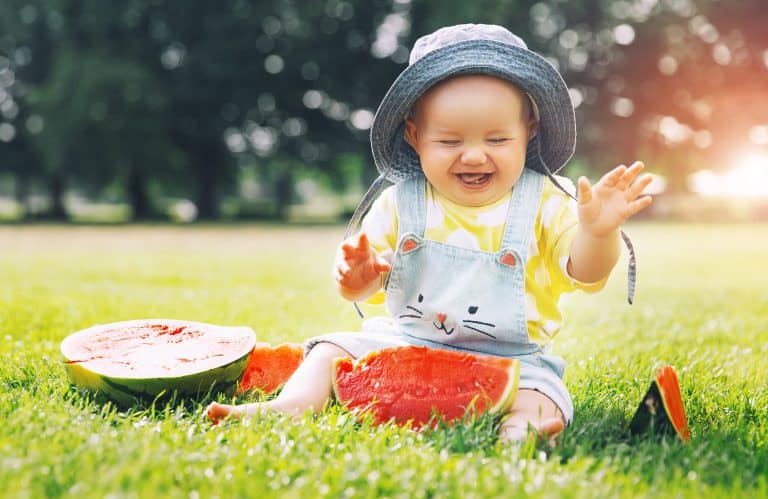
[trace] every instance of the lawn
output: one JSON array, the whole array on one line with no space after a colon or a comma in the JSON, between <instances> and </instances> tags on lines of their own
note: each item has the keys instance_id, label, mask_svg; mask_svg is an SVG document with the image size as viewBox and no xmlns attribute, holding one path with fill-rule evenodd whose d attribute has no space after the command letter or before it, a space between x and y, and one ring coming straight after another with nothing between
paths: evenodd
<instances>
[{"instance_id":1,"label":"lawn","mask_svg":"<svg viewBox=\"0 0 768 499\"><path fill-rule=\"evenodd\" d=\"M332 330L355 330L360 324L353 308L334 295L329 269L341 228L213 227L0 227L0 496L7 497L405 497L768 497L768 290L768 226L637 224L628 228L638 251L638 287L635 306L626 305L625 261L620 262L605 291L597 295L571 295L562 301L568 319L554 349L568 360L566 381L575 402L576 418L554 450L533 444L510 448L496 442L487 417L465 427L426 433L356 424L339 406L296 422L280 416L211 426L201 412L207 400L188 400L160 407L135 407L124 412L69 385L58 351L60 341L71 332L96 324L137 318L164 317L252 327L261 341L297 341ZM693 438L687 445L671 438L630 437L626 428L657 366L667 363L677 367Z\"/></svg>"}]
</instances>

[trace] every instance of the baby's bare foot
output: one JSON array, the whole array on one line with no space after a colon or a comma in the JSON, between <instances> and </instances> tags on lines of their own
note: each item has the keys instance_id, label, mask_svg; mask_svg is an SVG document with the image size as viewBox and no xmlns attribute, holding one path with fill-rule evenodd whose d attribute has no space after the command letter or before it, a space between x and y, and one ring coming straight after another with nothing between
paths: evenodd
<instances>
[{"instance_id":1,"label":"baby's bare foot","mask_svg":"<svg viewBox=\"0 0 768 499\"><path fill-rule=\"evenodd\" d=\"M262 404L256 403L250 404L236 405L220 404L216 402L213 402L207 406L206 411L207 416L216 424L222 419L227 418L239 419L245 416L260 414L263 410Z\"/></svg>"},{"instance_id":2,"label":"baby's bare foot","mask_svg":"<svg viewBox=\"0 0 768 499\"><path fill-rule=\"evenodd\" d=\"M515 425L513 424L502 425L500 432L500 438L502 442L507 443L524 442L530 435L535 435L538 439L547 440L550 444L554 444L556 438L564 429L565 425L562 418L556 417L541 420L538 424L528 422Z\"/></svg>"},{"instance_id":3,"label":"baby's bare foot","mask_svg":"<svg viewBox=\"0 0 768 499\"><path fill-rule=\"evenodd\" d=\"M216 402L212 402L212 403L208 405L206 409L206 413L209 419L211 419L214 424L218 424L220 420L226 417L229 417L235 408L233 405L220 404Z\"/></svg>"}]
</instances>

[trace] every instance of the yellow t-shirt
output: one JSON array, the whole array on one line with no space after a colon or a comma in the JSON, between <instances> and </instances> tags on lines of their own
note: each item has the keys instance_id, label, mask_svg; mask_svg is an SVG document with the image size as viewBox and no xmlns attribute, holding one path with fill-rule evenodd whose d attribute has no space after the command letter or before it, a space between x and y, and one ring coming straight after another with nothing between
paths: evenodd
<instances>
[{"instance_id":1,"label":"yellow t-shirt","mask_svg":"<svg viewBox=\"0 0 768 499\"><path fill-rule=\"evenodd\" d=\"M562 318L558 305L561 294L579 289L589 292L595 292L603 288L607 279L594 283L579 282L568 275L567 270L571 243L577 228L577 203L554 185L549 179L545 179L534 228L535 234L531 244L525 275L526 315L530 339L542 345L548 344L561 328ZM479 207L462 206L443 197L427 182L427 201L425 238L461 247L493 252L500 249L511 193L493 204ZM362 223L362 229L368 237L372 246L381 256L390 261L397 245L398 223L395 191L394 186L386 189L374 203ZM561 185L573 193L575 188L569 179L557 176ZM381 291L370 299L369 303L382 303L385 294Z\"/></svg>"}]
</instances>

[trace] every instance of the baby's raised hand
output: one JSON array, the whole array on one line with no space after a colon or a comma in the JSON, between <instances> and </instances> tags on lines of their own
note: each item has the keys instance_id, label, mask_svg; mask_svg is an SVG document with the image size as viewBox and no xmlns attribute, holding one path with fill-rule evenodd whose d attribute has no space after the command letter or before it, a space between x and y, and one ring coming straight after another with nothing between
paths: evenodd
<instances>
[{"instance_id":1,"label":"baby's raised hand","mask_svg":"<svg viewBox=\"0 0 768 499\"><path fill-rule=\"evenodd\" d=\"M380 278L381 274L389 271L391 267L389 263L378 255L370 245L367 237L362 231L359 235L351 237L340 245L334 268L334 277L339 284L351 291L361 291L371 286L374 281Z\"/></svg>"},{"instance_id":2,"label":"baby's raised hand","mask_svg":"<svg viewBox=\"0 0 768 499\"><path fill-rule=\"evenodd\" d=\"M580 177L578 181L578 210L579 222L583 230L595 237L603 237L615 232L626 220L651 204L652 200L651 196L641 196L642 191L648 186L652 179L649 175L645 175L632 183L645 166L642 162L636 162L628 168L622 165L605 174L593 187L585 177Z\"/></svg>"}]
</instances>

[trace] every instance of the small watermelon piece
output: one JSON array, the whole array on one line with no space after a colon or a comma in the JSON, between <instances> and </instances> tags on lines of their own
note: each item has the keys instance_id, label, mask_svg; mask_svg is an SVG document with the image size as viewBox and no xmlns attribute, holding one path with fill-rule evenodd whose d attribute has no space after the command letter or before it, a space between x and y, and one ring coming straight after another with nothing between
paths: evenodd
<instances>
[{"instance_id":1,"label":"small watermelon piece","mask_svg":"<svg viewBox=\"0 0 768 499\"><path fill-rule=\"evenodd\" d=\"M663 433L676 433L683 442L689 441L691 436L686 416L676 371L673 366L666 365L657 369L654 379L630 422L630 431L634 434L641 434L651 429L655 429Z\"/></svg>"},{"instance_id":2,"label":"small watermelon piece","mask_svg":"<svg viewBox=\"0 0 768 499\"><path fill-rule=\"evenodd\" d=\"M249 355L255 344L255 333L249 327L227 327L195 322L165 319L146 319L99 325L72 334L63 340L61 347L67 373L76 386L103 393L123 406L133 405L138 399L153 399L161 394L177 392L182 395L197 395L209 391L233 391L247 364Z\"/></svg>"},{"instance_id":3,"label":"small watermelon piece","mask_svg":"<svg viewBox=\"0 0 768 499\"><path fill-rule=\"evenodd\" d=\"M353 411L370 411L376 423L394 422L400 425L412 422L415 428L428 424L435 413L448 423L462 418L469 409L478 414L487 411L494 414L505 412L513 404L519 385L519 361L514 359L415 346L386 349L374 352L356 360L347 357L335 359L333 369L333 388L336 399Z\"/></svg>"},{"instance_id":4,"label":"small watermelon piece","mask_svg":"<svg viewBox=\"0 0 768 499\"><path fill-rule=\"evenodd\" d=\"M265 343L257 343L250 355L247 367L238 385L238 393L243 393L250 390L259 390L267 394L272 393L282 386L293 373L303 360L304 349L301 344L293 343L288 343L275 346Z\"/></svg>"}]
</instances>

